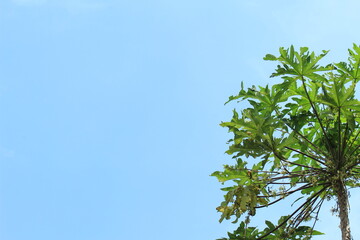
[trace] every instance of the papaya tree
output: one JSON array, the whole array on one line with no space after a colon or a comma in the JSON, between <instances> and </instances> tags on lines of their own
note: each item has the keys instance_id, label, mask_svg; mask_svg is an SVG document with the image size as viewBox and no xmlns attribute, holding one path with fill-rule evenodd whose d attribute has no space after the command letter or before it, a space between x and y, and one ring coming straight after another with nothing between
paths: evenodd
<instances>
[{"instance_id":1,"label":"papaya tree","mask_svg":"<svg viewBox=\"0 0 360 240\"><path fill-rule=\"evenodd\" d=\"M278 65L271 77L278 77L279 83L269 86L253 86L245 89L243 82L237 95L229 97L229 101L245 101L242 111L233 110L232 120L220 124L228 129L233 137L228 141L229 147L226 153L233 156L234 165L224 165L223 170L214 172L212 175L225 185L222 189L225 193L223 201L217 209L221 213L220 222L226 219L233 219L235 224L240 220L239 228L233 233L228 233L229 237L222 240L259 239L308 239L321 233L313 229L319 217L319 213L324 201L335 200L334 210L339 218L342 240L352 240L349 219L349 190L360 186L360 101L356 99L355 92L360 76L360 46L354 44L349 51L349 61L322 65L318 62L327 55L328 51L323 51L318 55L304 47L296 51L292 45L289 49L280 48L278 57L267 53L263 60L277 61ZM290 199L288 216L281 216L277 224L266 220L266 228L262 230L249 226L251 220L258 212ZM307 221L311 226L302 226Z\"/></svg>"}]
</instances>

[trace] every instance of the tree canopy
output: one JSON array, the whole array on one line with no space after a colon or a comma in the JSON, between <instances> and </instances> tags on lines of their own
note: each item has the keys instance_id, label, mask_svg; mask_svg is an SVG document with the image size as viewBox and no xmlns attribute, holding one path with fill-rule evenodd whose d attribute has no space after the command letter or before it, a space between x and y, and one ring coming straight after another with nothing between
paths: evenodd
<instances>
[{"instance_id":1,"label":"tree canopy","mask_svg":"<svg viewBox=\"0 0 360 240\"><path fill-rule=\"evenodd\" d=\"M225 192L224 200L217 209L221 214L220 221L233 219L234 224L241 220L238 229L221 240L260 239L308 239L321 233L314 229L323 202L334 199L337 206L334 210L340 218L340 226L343 240L351 240L350 224L348 216L349 206L349 189L359 187L360 165L360 103L354 95L360 75L360 46L355 44L349 51L348 61L322 65L318 62L327 55L328 51L323 51L318 55L311 51L306 47L301 47L297 52L292 45L289 49L280 48L278 57L267 53L263 60L276 61L278 65L271 77L280 77L281 82L270 86L255 86L245 89L242 82L240 91L237 95L229 97L229 101L247 101L249 106L239 111L235 109L231 121L220 123L232 133L232 138L228 141L229 149L225 152L234 158L234 165L224 165L224 169L211 174L227 187L221 188ZM281 216L276 224L264 219L267 227L262 230L249 226L252 218L264 208L270 207L281 201L286 201L290 195L297 196L287 216ZM310 226L303 226L303 222L312 221Z\"/></svg>"}]
</instances>

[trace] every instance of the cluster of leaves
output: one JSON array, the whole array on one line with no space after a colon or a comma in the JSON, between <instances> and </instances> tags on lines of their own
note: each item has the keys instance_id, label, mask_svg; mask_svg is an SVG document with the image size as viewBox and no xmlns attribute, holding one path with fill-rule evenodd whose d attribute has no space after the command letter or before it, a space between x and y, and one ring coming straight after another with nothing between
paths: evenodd
<instances>
[{"instance_id":1,"label":"cluster of leaves","mask_svg":"<svg viewBox=\"0 0 360 240\"><path fill-rule=\"evenodd\" d=\"M301 226L294 229L290 228L290 230L286 224L280 227L276 227L273 223L269 221L265 221L266 227L265 229L261 231L254 227L247 227L245 222L241 222L240 226L232 233L228 232L228 238L222 238L216 240L243 240L256 239L266 234L267 233L272 232L267 237L267 239L272 240L281 240L285 239L290 240L307 240L311 239L311 236L318 235L323 235L323 233L314 230L310 227L306 226ZM287 216L283 216L279 219L278 224L280 224L289 217Z\"/></svg>"},{"instance_id":2,"label":"cluster of leaves","mask_svg":"<svg viewBox=\"0 0 360 240\"><path fill-rule=\"evenodd\" d=\"M323 202L330 199L340 191L359 186L360 170L360 137L359 119L360 115L360 103L355 97L356 84L360 78L360 47L354 44L353 49L349 49L349 61L321 66L317 63L329 52L324 50L319 56L304 47L297 52L292 45L289 49L280 48L280 57L269 54L263 59L280 62L271 77L281 76L282 82L273 86L244 88L243 83L238 95L230 97L228 102L235 100L242 101L247 100L250 106L239 113L234 109L231 122L223 122L220 126L227 127L234 137L229 140L228 153L237 161L234 166L225 165L223 171L217 171L212 174L222 183L232 183L232 185L221 189L226 192L224 200L217 209L222 214L220 220L235 218L235 222L245 214L247 217L255 215L257 209L264 208L281 201L291 195L299 194L300 205L287 217L282 217L277 228L269 228L261 232L254 233L254 238L245 239L277 239L269 237L280 229L289 232L297 232L303 221L316 220ZM244 239L241 234L256 231L249 228L245 231L241 226L248 226L243 221L232 239ZM243 158L254 161L252 168Z\"/></svg>"}]
</instances>

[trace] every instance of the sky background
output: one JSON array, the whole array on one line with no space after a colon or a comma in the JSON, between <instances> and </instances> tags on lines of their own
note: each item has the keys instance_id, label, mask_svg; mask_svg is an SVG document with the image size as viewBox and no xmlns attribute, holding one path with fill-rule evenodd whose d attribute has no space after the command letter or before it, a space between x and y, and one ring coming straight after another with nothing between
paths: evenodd
<instances>
[{"instance_id":1,"label":"sky background","mask_svg":"<svg viewBox=\"0 0 360 240\"><path fill-rule=\"evenodd\" d=\"M360 32L358 28L360 2L345 0L260 1L256 0L151 0L0 0L0 151L0 239L9 240L189 240L216 240L237 227L229 223L218 223L219 215L215 209L222 199L221 185L209 174L232 162L230 157L224 154L229 134L217 124L230 119L232 107L241 108L241 104L222 105L229 96L237 93L243 80L246 86L272 84L278 80L269 78L275 64L261 60L266 53L276 54L279 47L293 44L297 47L307 46L316 51L331 49L326 61L347 60L347 48L360 41ZM329 235L313 239L340 239L338 219L327 211L335 203L329 203L324 208L317 229ZM351 200L351 221L354 239L360 239L359 223L360 194L353 190ZM261 226L265 219L277 219L276 215L290 208L288 204L259 213L252 224Z\"/></svg>"}]
</instances>

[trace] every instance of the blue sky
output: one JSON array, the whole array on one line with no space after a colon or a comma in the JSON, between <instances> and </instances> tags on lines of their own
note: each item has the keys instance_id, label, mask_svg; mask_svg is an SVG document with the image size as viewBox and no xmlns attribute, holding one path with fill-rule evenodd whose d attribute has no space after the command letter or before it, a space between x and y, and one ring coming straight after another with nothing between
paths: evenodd
<instances>
[{"instance_id":1,"label":"blue sky","mask_svg":"<svg viewBox=\"0 0 360 240\"><path fill-rule=\"evenodd\" d=\"M189 1L147 0L0 0L0 107L2 114L0 121L0 238L7 240L143 240L217 239L236 227L228 223L218 224L219 216L215 209L222 199L221 185L208 175L232 159L224 154L229 135L218 124L223 120L228 120L235 105L223 106L228 96L237 93L241 80L247 85L262 85L276 81L268 78L275 66L261 59L267 53L276 53L279 46L307 46L315 50L332 49L327 61L346 60L347 48L360 39L358 28L360 2L353 0L286 1L208 0ZM338 219L325 210L317 228L330 235L316 239L339 239ZM352 194L351 222L355 239L360 238L360 232L354 228L360 223L358 214L360 194L354 190ZM262 213L265 218L271 218L289 205ZM262 225L263 219L253 223Z\"/></svg>"}]
</instances>

